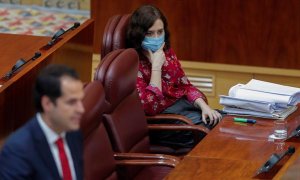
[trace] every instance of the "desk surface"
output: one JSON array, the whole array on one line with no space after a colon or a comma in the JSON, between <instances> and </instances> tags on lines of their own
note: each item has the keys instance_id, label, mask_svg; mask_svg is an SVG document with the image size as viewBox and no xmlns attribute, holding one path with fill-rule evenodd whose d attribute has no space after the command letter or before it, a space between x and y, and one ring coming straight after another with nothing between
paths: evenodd
<instances>
[{"instance_id":1,"label":"desk surface","mask_svg":"<svg viewBox=\"0 0 300 180\"><path fill-rule=\"evenodd\" d=\"M0 52L1 56L0 61L1 66L0 71L0 75L1 77L10 70L11 70L12 66L16 63L16 61L22 58L25 60L30 59L35 53L35 52L39 51L40 47L44 46L50 39L50 37L30 36L25 35L5 34L0 34L0 41L2 45L1 44Z\"/></svg>"},{"instance_id":2,"label":"desk surface","mask_svg":"<svg viewBox=\"0 0 300 180\"><path fill-rule=\"evenodd\" d=\"M300 166L300 151L297 151L294 156L291 157L289 161L285 164L283 166L280 170L276 175L274 178L275 179L285 180L296 179L300 179L300 170L299 172Z\"/></svg>"},{"instance_id":3,"label":"desk surface","mask_svg":"<svg viewBox=\"0 0 300 180\"><path fill-rule=\"evenodd\" d=\"M256 118L258 123L254 124L239 123L233 122L233 116L227 116L197 145L169 175L166 179L188 179L211 178L227 178L231 177L247 179L254 178L273 178L283 165L287 163L293 157L300 153L300 141L290 141L281 143L268 141L268 136L273 132L273 120ZM296 148L296 153L290 157L288 156L284 158L269 172L260 176L255 176L256 171L266 162L273 153L280 153L284 151L291 145ZM300 123L300 107L298 110L286 119L289 133L295 129Z\"/></svg>"}]
</instances>

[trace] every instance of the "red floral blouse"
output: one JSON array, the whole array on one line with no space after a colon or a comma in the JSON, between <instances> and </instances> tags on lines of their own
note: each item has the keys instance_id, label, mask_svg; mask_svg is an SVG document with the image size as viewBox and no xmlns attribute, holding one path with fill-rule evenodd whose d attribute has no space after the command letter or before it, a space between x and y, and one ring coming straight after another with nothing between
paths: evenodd
<instances>
[{"instance_id":1,"label":"red floral blouse","mask_svg":"<svg viewBox=\"0 0 300 180\"><path fill-rule=\"evenodd\" d=\"M166 61L162 68L162 91L160 91L158 87L149 84L151 76L151 63L144 57L140 57L139 70L137 80L137 89L146 114L150 115L154 115L159 113L175 103L178 100L183 97L187 98L188 101L192 103L198 98L203 98L207 102L206 96L200 91L195 87L193 86L185 75L180 63L177 58L176 55L172 49L170 49L165 51Z\"/></svg>"}]
</instances>

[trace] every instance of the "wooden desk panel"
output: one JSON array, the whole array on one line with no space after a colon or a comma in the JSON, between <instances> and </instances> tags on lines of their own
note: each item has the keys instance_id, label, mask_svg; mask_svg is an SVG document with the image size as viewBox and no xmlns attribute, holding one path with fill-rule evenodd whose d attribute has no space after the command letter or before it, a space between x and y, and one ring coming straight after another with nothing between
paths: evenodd
<instances>
[{"instance_id":1,"label":"wooden desk panel","mask_svg":"<svg viewBox=\"0 0 300 180\"><path fill-rule=\"evenodd\" d=\"M40 69L50 63L60 63L65 64L74 68L78 71L83 81L91 81L92 53L93 38L89 37L93 32L93 20L87 21L76 29L67 33L54 45L50 48L43 48L51 38L49 37L41 37L21 35L12 35L0 34L0 43L6 46L0 46L1 59L0 57L0 72L2 77L7 72L8 72L18 59L22 57L26 60L32 57L36 51L41 51L41 57L28 63L18 72L9 79L1 80L0 82L3 86L0 89L0 141L17 128L26 122L29 118L33 116L35 111L34 109L32 93L32 87L36 77Z\"/></svg>"},{"instance_id":2,"label":"wooden desk panel","mask_svg":"<svg viewBox=\"0 0 300 180\"><path fill-rule=\"evenodd\" d=\"M30 58L34 55L35 52L39 51L39 48L46 44L49 40L49 37L31 36L22 35L8 34L0 34L0 40L1 44L0 53L1 56L0 61L1 66L0 71L0 76L1 76L8 72L16 62L18 60L22 57L25 61L26 60Z\"/></svg>"},{"instance_id":3,"label":"wooden desk panel","mask_svg":"<svg viewBox=\"0 0 300 180\"><path fill-rule=\"evenodd\" d=\"M242 161L236 160L219 159L209 158L205 158L185 157L168 176L166 179L179 180L191 180L196 179L194 180L205 179L233 179L231 178L240 179L249 179L255 175L256 169L260 166L260 162L251 162L240 160ZM244 170L247 169L247 171Z\"/></svg>"},{"instance_id":4,"label":"wooden desk panel","mask_svg":"<svg viewBox=\"0 0 300 180\"><path fill-rule=\"evenodd\" d=\"M293 146L296 148L296 152L291 157L287 156L282 159L270 172L254 177L261 179L269 179L274 177L280 169L294 159L300 152L300 140L291 140L284 142L272 142L268 141L268 137L273 131L273 120L256 118L258 123L254 124L239 123L233 122L233 116L227 116L196 146L170 174L167 179L197 179L201 178L208 179L249 179L253 178L255 173L270 157L274 153L281 153L287 150L288 146ZM300 123L300 107L297 111L287 118L288 129L289 133L295 129Z\"/></svg>"},{"instance_id":5,"label":"wooden desk panel","mask_svg":"<svg viewBox=\"0 0 300 180\"><path fill-rule=\"evenodd\" d=\"M268 141L268 136L272 134L273 128L273 120L264 119L256 118L258 123L254 124L239 123L233 122L233 116L229 116L224 118L222 122L211 131L187 156L209 157L218 158L243 159L253 160L253 158L260 158L264 157L269 156L272 151L278 147L276 143ZM298 108L297 112L296 112L287 118L288 129L289 133L295 129L300 123L300 109ZM299 146L297 142L286 142L285 147L290 145Z\"/></svg>"},{"instance_id":6,"label":"wooden desk panel","mask_svg":"<svg viewBox=\"0 0 300 180\"><path fill-rule=\"evenodd\" d=\"M26 64L21 70L11 77L11 79L0 80L0 84L3 86L0 89L0 139L5 137L9 133L16 127L26 121L33 113L32 86L35 78L38 72L39 66L32 66L31 63L39 64L44 57L43 55L34 62L33 61ZM24 35L0 34L0 42L5 46L1 46L0 51L1 55L0 62L1 67L0 70L0 76L2 77L11 69L18 59L22 58L26 60L30 59L39 49L49 41L49 37L28 36Z\"/></svg>"},{"instance_id":7,"label":"wooden desk panel","mask_svg":"<svg viewBox=\"0 0 300 180\"><path fill-rule=\"evenodd\" d=\"M110 17L117 14L124 14L131 13L137 8L143 4L152 4L159 8L164 14L168 21L168 27L171 34L171 44L176 53L178 58L192 61L253 66L286 68L291 69L300 69L300 56L299 52L300 42L300 32L299 23L300 15L298 12L300 8L300 1L296 0L286 0L282 1L278 0L215 0L150 0L134 0L130 1L118 0L91 0L91 16L95 21L95 34L94 32L95 45L94 52L99 53L101 46L104 27Z\"/></svg>"},{"instance_id":8,"label":"wooden desk panel","mask_svg":"<svg viewBox=\"0 0 300 180\"><path fill-rule=\"evenodd\" d=\"M48 55L51 55L51 59L52 63L65 64L75 69L79 74L82 81L87 82L91 81L92 60L93 50L93 36L92 36L94 28L94 20L88 20L76 29L65 34L54 46L49 49L45 50L43 47L40 51Z\"/></svg>"},{"instance_id":9,"label":"wooden desk panel","mask_svg":"<svg viewBox=\"0 0 300 180\"><path fill-rule=\"evenodd\" d=\"M267 173L263 173L258 175L256 175L257 170L261 167L264 162L263 160L257 161L240 160L224 159L209 158L191 157L185 157L166 178L170 180L190 180L209 179L207 180L214 179L272 179L275 173L276 174L287 160L288 160L289 156L284 158Z\"/></svg>"},{"instance_id":10,"label":"wooden desk panel","mask_svg":"<svg viewBox=\"0 0 300 180\"><path fill-rule=\"evenodd\" d=\"M275 179L287 180L292 179L300 179L300 149L298 149L293 157L291 157L289 161L285 164L284 165L276 175L274 178ZM300 139L297 139L297 141L300 141Z\"/></svg>"}]
</instances>

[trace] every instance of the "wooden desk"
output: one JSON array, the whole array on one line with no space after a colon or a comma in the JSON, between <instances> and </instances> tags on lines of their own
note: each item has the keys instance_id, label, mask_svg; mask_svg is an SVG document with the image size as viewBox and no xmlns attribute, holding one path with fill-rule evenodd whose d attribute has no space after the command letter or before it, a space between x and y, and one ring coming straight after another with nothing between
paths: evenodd
<instances>
[{"instance_id":1,"label":"wooden desk","mask_svg":"<svg viewBox=\"0 0 300 180\"><path fill-rule=\"evenodd\" d=\"M92 57L93 33L93 20L88 20L76 29L68 32L62 36L58 42L50 48L45 48L45 44L52 39L49 37L43 37L22 35L0 34L0 56L0 75L1 77L10 70L17 60L21 58L27 60L31 58L37 51L41 52L41 57L28 63L18 72L9 79L1 79L0 82L1 87L0 88L0 143L10 133L14 130L19 127L31 117L33 116L35 111L34 108L32 94L32 87L36 77L40 69L50 63L56 63L65 64L74 68L78 71L82 80L87 82L91 80Z\"/></svg>"},{"instance_id":2,"label":"wooden desk","mask_svg":"<svg viewBox=\"0 0 300 180\"><path fill-rule=\"evenodd\" d=\"M295 155L291 157L289 161L285 164L284 165L276 175L274 178L275 179L287 180L292 179L300 179L300 170L299 172L300 166L300 150L298 149L295 154ZM294 139L294 141L300 141L299 136L298 139Z\"/></svg>"},{"instance_id":3,"label":"wooden desk","mask_svg":"<svg viewBox=\"0 0 300 180\"><path fill-rule=\"evenodd\" d=\"M269 179L273 178L283 165L287 163L300 152L300 141L290 141L282 143L277 143L268 141L268 136L273 132L273 120L254 118L258 120L257 124L235 123L232 116L226 117L197 145L169 175L166 179L197 179L201 178L210 179L239 178L237 179L265 178ZM279 153L284 151L291 145L296 148L296 153L290 157L285 157L268 173L258 176L254 176L256 172L269 158L274 153ZM300 123L300 110L299 106L297 111L287 118L288 128L289 133L295 129Z\"/></svg>"}]
</instances>

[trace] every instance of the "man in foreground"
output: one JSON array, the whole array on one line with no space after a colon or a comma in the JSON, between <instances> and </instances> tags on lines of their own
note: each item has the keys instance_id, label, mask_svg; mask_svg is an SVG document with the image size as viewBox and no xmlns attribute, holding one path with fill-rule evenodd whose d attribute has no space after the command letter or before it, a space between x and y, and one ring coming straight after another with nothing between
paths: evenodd
<instances>
[{"instance_id":1,"label":"man in foreground","mask_svg":"<svg viewBox=\"0 0 300 180\"><path fill-rule=\"evenodd\" d=\"M84 95L83 86L76 72L72 69L62 65L50 65L43 69L37 78L34 89L34 97L37 114L22 127L12 134L6 141L0 154L0 180L13 179L57 179L70 180L75 179L79 180L83 179L82 137L79 131L81 117L84 112L84 108L82 104L82 99Z\"/></svg>"}]
</instances>

